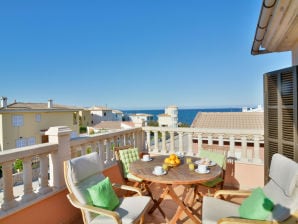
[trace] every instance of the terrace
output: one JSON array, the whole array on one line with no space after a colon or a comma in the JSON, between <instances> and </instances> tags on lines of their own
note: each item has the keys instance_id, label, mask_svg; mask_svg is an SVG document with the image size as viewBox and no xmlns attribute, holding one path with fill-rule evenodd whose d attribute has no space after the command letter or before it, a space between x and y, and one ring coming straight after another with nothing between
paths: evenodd
<instances>
[{"instance_id":1,"label":"terrace","mask_svg":"<svg viewBox=\"0 0 298 224\"><path fill-rule=\"evenodd\" d=\"M63 175L63 161L75 157L86 154L90 151L97 151L101 155L103 167L108 167L116 162L111 145L134 145L142 151L148 151L152 154L167 154L178 151L188 155L196 155L200 149L209 146L227 147L229 151L229 157L234 158L233 166L228 167L225 187L247 189L263 185L266 178L265 174L268 168L272 154L278 152L298 162L298 153L297 122L298 118L297 107L297 66L286 69L268 73L264 78L265 124L264 134L238 131L232 132L220 130L214 130L191 128L179 128L178 129L143 127L70 140L70 130L66 127L51 127L46 133L49 137L49 143L10 150L0 153L0 163L2 167L3 181L2 185L0 218L1 222L6 224L23 222L30 223L80 223L81 217L80 211L71 206L66 197L67 192ZM297 1L264 0L257 27L252 50L252 55L274 52L292 51L292 64L298 65L297 24ZM23 184L20 191L14 185L14 177L21 175L12 173L12 165L16 159L23 159L23 169L21 176ZM34 180L34 173L32 167L32 159L38 156L40 163L38 171L38 185ZM160 223L164 222L155 212L152 216L146 215L146 223ZM166 200L168 211L171 215L171 200ZM190 223L186 216L180 223ZM199 213L199 202L194 209ZM180 193L183 189L176 188ZM159 140L159 133L163 136ZM264 143L265 150L261 147Z\"/></svg>"},{"instance_id":2,"label":"terrace","mask_svg":"<svg viewBox=\"0 0 298 224\"><path fill-rule=\"evenodd\" d=\"M231 167L227 169L227 175L225 187L230 188L251 188L264 185L263 169L264 170L262 143L263 145L263 137L262 133L252 133L239 130L231 132L220 130L211 130L195 128L189 128L143 127L109 133L95 135L70 139L71 130L67 127L51 127L46 133L49 137L49 143L37 145L5 151L0 154L0 163L2 167L3 174L1 210L1 223L18 223L19 220L25 220L31 223L41 222L50 223L79 223L81 219L80 211L71 206L66 197L67 191L65 185L63 173L63 161L75 157L85 154L92 151L97 151L101 155L103 168L108 168L117 161L111 146L133 145L137 147L142 151L148 151L152 154L168 154L174 152L181 152L186 155L197 155L200 148L205 147L226 147L230 158L235 158L235 163ZM23 184L15 187L15 176L20 176L20 174L13 174L11 168L16 159L22 159L23 163L23 170L21 177ZM146 215L146 223L165 222L157 211L151 215ZM37 155L40 162L39 169L32 169L32 161ZM170 200L166 200L167 208L172 205ZM177 187L176 189L182 194L183 189ZM38 181L36 181L34 172L37 172ZM199 213L199 203L193 208L197 208ZM242 144L235 144L238 140ZM253 174L253 178L246 178ZM35 214L33 217L28 214ZM184 221L187 223L187 217ZM158 135L161 135L160 140ZM247 144L250 142L254 144Z\"/></svg>"}]
</instances>

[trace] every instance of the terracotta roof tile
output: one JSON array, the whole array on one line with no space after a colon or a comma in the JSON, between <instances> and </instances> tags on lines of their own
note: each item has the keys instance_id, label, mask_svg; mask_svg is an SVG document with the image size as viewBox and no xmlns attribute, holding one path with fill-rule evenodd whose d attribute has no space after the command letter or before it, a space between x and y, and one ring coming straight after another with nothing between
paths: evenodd
<instances>
[{"instance_id":1,"label":"terracotta roof tile","mask_svg":"<svg viewBox=\"0 0 298 224\"><path fill-rule=\"evenodd\" d=\"M199 112L196 116L192 123L191 127L202 128L210 128L231 129L258 129L263 130L264 128L264 113L262 112Z\"/></svg>"}]
</instances>

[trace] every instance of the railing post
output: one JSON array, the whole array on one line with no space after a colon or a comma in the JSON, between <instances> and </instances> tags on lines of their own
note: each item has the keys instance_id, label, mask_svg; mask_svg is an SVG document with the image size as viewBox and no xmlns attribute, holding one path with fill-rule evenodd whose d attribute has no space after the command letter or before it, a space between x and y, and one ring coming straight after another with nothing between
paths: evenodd
<instances>
[{"instance_id":1,"label":"railing post","mask_svg":"<svg viewBox=\"0 0 298 224\"><path fill-rule=\"evenodd\" d=\"M247 136L243 136L245 135L241 136L241 161L246 162L248 161L247 154Z\"/></svg>"},{"instance_id":2,"label":"railing post","mask_svg":"<svg viewBox=\"0 0 298 224\"><path fill-rule=\"evenodd\" d=\"M213 145L213 140L212 135L208 135L208 145Z\"/></svg>"},{"instance_id":3,"label":"railing post","mask_svg":"<svg viewBox=\"0 0 298 224\"><path fill-rule=\"evenodd\" d=\"M254 152L253 161L256 163L262 163L262 160L260 158L260 148L259 137L258 135L254 135Z\"/></svg>"},{"instance_id":4,"label":"railing post","mask_svg":"<svg viewBox=\"0 0 298 224\"><path fill-rule=\"evenodd\" d=\"M200 132L198 135L198 154L199 152L202 148L202 142L203 144L202 135Z\"/></svg>"},{"instance_id":5,"label":"railing post","mask_svg":"<svg viewBox=\"0 0 298 224\"><path fill-rule=\"evenodd\" d=\"M33 192L32 181L32 162L31 157L26 157L22 159L23 163L23 173L24 193L22 196L22 202L27 202L32 200L38 196Z\"/></svg>"},{"instance_id":6,"label":"railing post","mask_svg":"<svg viewBox=\"0 0 298 224\"><path fill-rule=\"evenodd\" d=\"M183 153L184 156L185 152L184 154L183 143L183 132L179 131L181 132L178 132L179 138L179 152Z\"/></svg>"},{"instance_id":7,"label":"railing post","mask_svg":"<svg viewBox=\"0 0 298 224\"><path fill-rule=\"evenodd\" d=\"M228 156L235 157L235 138L232 134L229 138L230 143L229 141L230 149L228 155Z\"/></svg>"},{"instance_id":8,"label":"railing post","mask_svg":"<svg viewBox=\"0 0 298 224\"><path fill-rule=\"evenodd\" d=\"M13 183L12 166L13 162L12 161L8 161L3 163L2 164L3 184L3 202L1 206L1 209L5 211L10 209L16 207L18 204L14 198L13 189Z\"/></svg>"},{"instance_id":9,"label":"railing post","mask_svg":"<svg viewBox=\"0 0 298 224\"><path fill-rule=\"evenodd\" d=\"M188 152L187 153L189 156L193 156L194 155L193 148L193 141L192 143L193 138L191 137L193 137L193 133L191 132L192 133L188 133Z\"/></svg>"},{"instance_id":10,"label":"railing post","mask_svg":"<svg viewBox=\"0 0 298 224\"><path fill-rule=\"evenodd\" d=\"M159 146L158 141L158 131L154 131L154 151L157 152L159 151L158 144Z\"/></svg>"},{"instance_id":11,"label":"railing post","mask_svg":"<svg viewBox=\"0 0 298 224\"><path fill-rule=\"evenodd\" d=\"M151 131L146 131L146 135L147 137L146 138L147 146L147 150L149 153L152 149L151 148L151 141L150 137L151 139L150 132Z\"/></svg>"},{"instance_id":12,"label":"railing post","mask_svg":"<svg viewBox=\"0 0 298 224\"><path fill-rule=\"evenodd\" d=\"M174 131L170 131L170 152L173 153L175 152L175 144Z\"/></svg>"},{"instance_id":13,"label":"railing post","mask_svg":"<svg viewBox=\"0 0 298 224\"><path fill-rule=\"evenodd\" d=\"M48 155L46 154L41 154L40 156L39 154L40 166L39 181L39 185L38 192L41 194L45 194L53 190L48 186L48 170L49 162Z\"/></svg>"},{"instance_id":14,"label":"railing post","mask_svg":"<svg viewBox=\"0 0 298 224\"><path fill-rule=\"evenodd\" d=\"M164 131L162 131L162 151L161 149L162 153L163 153L167 152L166 145L166 132Z\"/></svg>"},{"instance_id":15,"label":"railing post","mask_svg":"<svg viewBox=\"0 0 298 224\"><path fill-rule=\"evenodd\" d=\"M49 162L50 170L50 183L54 188L59 189L65 187L65 184L63 168L63 163L65 160L69 160L71 158L70 143L70 135L72 131L69 127L63 126L58 126L54 127L50 127L46 133L49 137L49 142L52 143L57 143L58 145L58 151L50 154L50 164Z\"/></svg>"},{"instance_id":16,"label":"railing post","mask_svg":"<svg viewBox=\"0 0 298 224\"><path fill-rule=\"evenodd\" d=\"M223 135L224 134L219 134L218 138L218 142L219 144L217 145L221 146L224 146Z\"/></svg>"}]
</instances>

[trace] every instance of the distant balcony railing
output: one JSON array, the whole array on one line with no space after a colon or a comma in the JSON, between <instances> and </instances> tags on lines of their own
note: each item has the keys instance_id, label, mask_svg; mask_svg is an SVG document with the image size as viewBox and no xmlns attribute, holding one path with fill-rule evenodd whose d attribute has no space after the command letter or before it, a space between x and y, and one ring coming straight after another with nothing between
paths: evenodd
<instances>
[{"instance_id":1,"label":"distant balcony railing","mask_svg":"<svg viewBox=\"0 0 298 224\"><path fill-rule=\"evenodd\" d=\"M63 161L95 151L99 152L101 160L102 169L115 163L116 159L113 150L113 146L133 145L143 151L148 151L153 154L166 154L180 152L186 155L197 155L199 150L205 145L215 145L228 147L229 155L238 158L239 162L254 163L262 164L263 161L260 155L260 149L263 143L263 133L257 133L254 131L231 130L187 128L145 127L136 128L76 138L70 140L71 129L64 127L52 127L46 133L49 137L49 143L41 144L8 150L0 153L0 164L2 167L2 188L0 192L0 201L1 207L0 214L0 218L8 215L13 211L24 208L29 203L34 203L65 188L63 172ZM21 189L20 195L16 195L14 188L14 175L12 171L12 167L17 158L23 160L23 185ZM32 158L38 156L40 163L37 187L35 190L32 175L33 171L32 164Z\"/></svg>"}]
</instances>

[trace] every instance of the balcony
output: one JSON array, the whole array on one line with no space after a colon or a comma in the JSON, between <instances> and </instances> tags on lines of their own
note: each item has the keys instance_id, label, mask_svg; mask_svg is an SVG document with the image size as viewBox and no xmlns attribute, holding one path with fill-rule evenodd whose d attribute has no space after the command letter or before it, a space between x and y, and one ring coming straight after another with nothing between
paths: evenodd
<instances>
[{"instance_id":1,"label":"balcony","mask_svg":"<svg viewBox=\"0 0 298 224\"><path fill-rule=\"evenodd\" d=\"M201 148L208 147L225 147L228 151L228 156L233 162L227 166L225 187L247 189L264 185L264 170L263 133L256 133L252 131L230 130L224 130L189 128L143 127L77 138L69 140L71 131L68 127L52 127L46 133L49 137L49 143L8 150L0 153L0 162L3 176L0 183L0 219L1 223L20 223L26 221L26 223L81 223L81 216L80 211L73 207L66 198L67 191L64 180L63 171L63 161L93 151L98 151L102 159L100 166L106 168L117 162L113 150L113 146L133 145L143 151L148 151L152 154L167 154L175 152L180 152L186 155L196 156ZM24 172L13 174L12 166L16 159L22 159ZM146 223L165 222L157 212L146 216ZM32 159L39 158L39 169L32 169ZM170 215L174 210L169 209L173 205L170 200L165 200L167 209ZM174 189L182 193L184 189L178 186ZM182 223L188 223L189 221L186 216ZM194 208L199 210L199 202ZM159 191L156 187L153 191Z\"/></svg>"}]
</instances>

